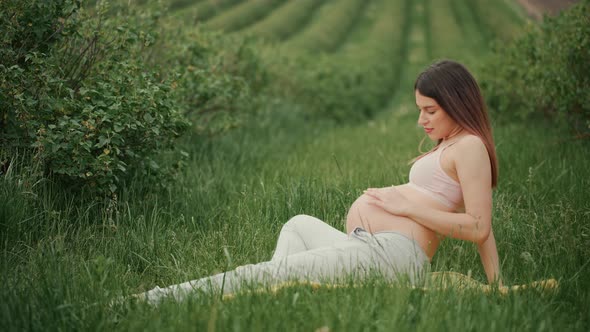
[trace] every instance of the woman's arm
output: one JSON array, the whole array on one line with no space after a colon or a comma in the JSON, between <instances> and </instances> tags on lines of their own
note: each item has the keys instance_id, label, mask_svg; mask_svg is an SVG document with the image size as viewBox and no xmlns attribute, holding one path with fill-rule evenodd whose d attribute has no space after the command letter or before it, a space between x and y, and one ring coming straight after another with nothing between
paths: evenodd
<instances>
[{"instance_id":1,"label":"woman's arm","mask_svg":"<svg viewBox=\"0 0 590 332\"><path fill-rule=\"evenodd\" d=\"M499 259L496 244L493 232L490 232L488 239L481 244L478 245L478 249L481 260L489 283L491 284L497 282L500 287L502 287L501 270L500 272Z\"/></svg>"},{"instance_id":2,"label":"woman's arm","mask_svg":"<svg viewBox=\"0 0 590 332\"><path fill-rule=\"evenodd\" d=\"M458 239L471 241L477 243L479 252L488 280L492 282L499 279L500 272L496 245L491 226L492 204L491 171L490 161L485 146L478 137L469 136L456 143L457 148L452 159L460 182L464 199L465 213L446 212L414 204L410 202L394 188L384 191L369 189L365 192L374 199L369 202L393 214L407 217L440 234Z\"/></svg>"},{"instance_id":3,"label":"woman's arm","mask_svg":"<svg viewBox=\"0 0 590 332\"><path fill-rule=\"evenodd\" d=\"M492 197L490 160L483 142L475 136L470 136L462 139L455 144L456 148L451 156L462 190L465 209L465 213L447 212L414 204L408 200L393 187L386 190L368 189L364 192L374 198L369 202L393 214L407 217L440 234L463 240L466 240L481 244L487 240L491 230Z\"/></svg>"},{"instance_id":4,"label":"woman's arm","mask_svg":"<svg viewBox=\"0 0 590 332\"><path fill-rule=\"evenodd\" d=\"M491 231L491 220L484 215L478 214L471 214L468 210L464 213L446 212L430 208L419 206L411 206L406 210L407 212L403 214L397 214L407 217L440 234L457 239L470 241L479 245L486 241Z\"/></svg>"}]
</instances>

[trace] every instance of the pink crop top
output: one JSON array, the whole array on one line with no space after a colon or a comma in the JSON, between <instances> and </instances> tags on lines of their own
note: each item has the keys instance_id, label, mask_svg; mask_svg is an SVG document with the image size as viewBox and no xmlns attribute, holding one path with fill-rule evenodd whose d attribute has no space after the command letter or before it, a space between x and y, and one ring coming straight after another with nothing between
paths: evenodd
<instances>
[{"instance_id":1,"label":"pink crop top","mask_svg":"<svg viewBox=\"0 0 590 332\"><path fill-rule=\"evenodd\" d=\"M453 143L429 153L416 161L412 166L409 175L409 184L416 189L434 198L450 208L456 209L462 201L463 197L460 184L445 173L440 164L442 152Z\"/></svg>"}]
</instances>

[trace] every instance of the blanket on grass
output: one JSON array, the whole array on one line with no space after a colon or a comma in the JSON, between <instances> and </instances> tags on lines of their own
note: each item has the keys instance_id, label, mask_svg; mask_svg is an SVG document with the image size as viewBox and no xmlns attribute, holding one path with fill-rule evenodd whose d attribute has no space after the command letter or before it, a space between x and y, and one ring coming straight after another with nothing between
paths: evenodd
<instances>
[{"instance_id":1,"label":"blanket on grass","mask_svg":"<svg viewBox=\"0 0 590 332\"><path fill-rule=\"evenodd\" d=\"M503 295L507 295L511 292L516 292L527 289L534 289L546 292L557 290L559 286L558 281L552 278L543 280L535 281L527 284L499 287L479 282L467 275L456 272L448 271L444 272L434 272L428 273L425 283L423 287L413 287L425 291L450 289L478 291L485 293L490 293L497 292ZM310 281L289 281L267 288L262 288L256 291L262 293L267 292L276 293L281 290L286 288L298 286L306 286L310 287L314 290L323 289L331 289L353 287L359 287L362 285L336 284L322 283ZM237 294L224 294L223 299L233 299Z\"/></svg>"}]
</instances>

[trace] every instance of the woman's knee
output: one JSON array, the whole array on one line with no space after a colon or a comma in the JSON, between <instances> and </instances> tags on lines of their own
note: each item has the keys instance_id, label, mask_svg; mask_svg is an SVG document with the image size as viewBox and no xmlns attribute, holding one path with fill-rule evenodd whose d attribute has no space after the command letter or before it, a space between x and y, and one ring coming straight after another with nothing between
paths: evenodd
<instances>
[{"instance_id":1,"label":"woman's knee","mask_svg":"<svg viewBox=\"0 0 590 332\"><path fill-rule=\"evenodd\" d=\"M300 214L295 216L290 219L283 225L283 229L290 229L297 228L300 226L308 224L317 220L317 218L308 215L302 214Z\"/></svg>"}]
</instances>

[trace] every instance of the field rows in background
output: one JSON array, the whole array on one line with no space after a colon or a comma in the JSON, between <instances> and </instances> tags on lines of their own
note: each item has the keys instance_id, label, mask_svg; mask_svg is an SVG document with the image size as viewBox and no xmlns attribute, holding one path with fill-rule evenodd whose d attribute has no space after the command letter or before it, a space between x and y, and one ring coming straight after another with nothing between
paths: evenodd
<instances>
[{"instance_id":1,"label":"field rows in background","mask_svg":"<svg viewBox=\"0 0 590 332\"><path fill-rule=\"evenodd\" d=\"M412 9L409 15L411 18L411 24L407 33L408 35L408 48L406 61L405 65L415 66L418 65L422 66L427 63L429 58L428 52L429 48L427 44L427 33L424 27L425 17L427 2L426 0L417 0L411 2Z\"/></svg>"},{"instance_id":2,"label":"field rows in background","mask_svg":"<svg viewBox=\"0 0 590 332\"><path fill-rule=\"evenodd\" d=\"M410 85L416 74L434 58L452 58L463 62L476 57L484 51L476 46L486 47L488 41L474 20L466 18L470 13L461 0L418 0L405 4L401 1L374 1L370 4L359 22L359 31L351 32L358 35L347 42L335 53L328 55L336 61L340 58L356 59L361 61L349 61L360 66L365 66L364 71L371 72L370 63L381 63L390 60L392 65L391 71L382 73L384 77L390 75L405 84L395 97L395 89L384 86L383 98L395 98L385 112L388 117L391 112L404 114L413 102ZM354 164L362 162L353 156L363 149L361 145L371 146L370 142L358 139L362 134L349 135L351 131L375 131L364 126L359 129L347 127L318 138L318 142L302 148L294 154L294 159L287 164L298 165L303 162L313 173L334 171L334 160L325 156L334 154L345 159L339 161L345 178L366 175L357 173ZM386 131L389 125L376 125L375 129ZM454 5L464 6L459 12L453 10ZM384 156L388 153L377 152L377 155ZM405 160L412 156L404 156Z\"/></svg>"},{"instance_id":3,"label":"field rows in background","mask_svg":"<svg viewBox=\"0 0 590 332\"><path fill-rule=\"evenodd\" d=\"M357 19L361 16L367 2L366 0L340 0L326 3L315 12L309 24L301 31L286 42L285 45L291 49L296 50L321 51L328 52L333 51L345 40L347 35Z\"/></svg>"},{"instance_id":4,"label":"field rows in background","mask_svg":"<svg viewBox=\"0 0 590 332\"><path fill-rule=\"evenodd\" d=\"M298 85L300 95L313 97L326 102L313 112L320 112L338 121L351 122L355 119L364 120L371 117L382 109L391 98L399 82L399 72L402 65L407 43L407 31L412 16L408 14L408 0L376 0L367 6L351 33L355 35L357 29L363 31L364 38L346 38L336 52L325 53L305 56L305 49L299 52L307 62L303 62L308 71L303 70L302 75L305 75L304 83ZM293 51L292 44L280 45L281 51ZM307 82L315 82L312 84L304 84Z\"/></svg>"},{"instance_id":5,"label":"field rows in background","mask_svg":"<svg viewBox=\"0 0 590 332\"><path fill-rule=\"evenodd\" d=\"M338 51L333 56L363 57L370 55L379 55L380 58L373 58L370 60L381 60L376 62L387 62L398 63L399 56L390 57L394 54L400 53L404 45L406 27L411 19L407 6L406 0L373 0L366 8L355 29L350 32L350 36L341 45Z\"/></svg>"},{"instance_id":6,"label":"field rows in background","mask_svg":"<svg viewBox=\"0 0 590 332\"><path fill-rule=\"evenodd\" d=\"M289 37L304 27L308 23L314 12L318 7L324 4L324 0L292 0L285 3L265 18L245 29L240 33L250 34L268 40L283 40Z\"/></svg>"},{"instance_id":7,"label":"field rows in background","mask_svg":"<svg viewBox=\"0 0 590 332\"><path fill-rule=\"evenodd\" d=\"M172 11L179 10L187 7L201 5L205 2L209 3L210 4L214 4L218 1L204 0L172 0L168 8Z\"/></svg>"},{"instance_id":8,"label":"field rows in background","mask_svg":"<svg viewBox=\"0 0 590 332\"><path fill-rule=\"evenodd\" d=\"M205 28L212 30L221 30L225 32L231 32L242 29L262 19L269 14L278 6L282 4L285 0L251 0L239 4L221 13L205 23Z\"/></svg>"},{"instance_id":9,"label":"field rows in background","mask_svg":"<svg viewBox=\"0 0 590 332\"><path fill-rule=\"evenodd\" d=\"M429 0L428 3L430 7L428 11L431 17L425 18L430 22L429 39L431 45L429 46L431 58L447 58L454 59L461 61L466 49L465 45L466 43L464 32L457 23L451 5L452 0Z\"/></svg>"},{"instance_id":10,"label":"field rows in background","mask_svg":"<svg viewBox=\"0 0 590 332\"><path fill-rule=\"evenodd\" d=\"M474 7L474 12L478 21L480 21L489 38L498 38L505 41L514 38L515 33L521 30L525 20L515 9L509 5L507 0L487 1L489 0L471 0L470 5Z\"/></svg>"},{"instance_id":11,"label":"field rows in background","mask_svg":"<svg viewBox=\"0 0 590 332\"><path fill-rule=\"evenodd\" d=\"M279 82L289 90L289 96L305 103L305 112L311 117L326 117L339 121L353 121L356 116L361 121L379 111L390 100L399 80L399 71L405 51L407 27L411 18L406 12L408 7L406 0L374 0L365 5L363 9L335 51L316 53L304 48L295 49L290 39L285 42L272 42L260 45L261 56L268 68L273 67ZM326 5L316 11L325 10ZM318 23L315 28L322 28Z\"/></svg>"},{"instance_id":12,"label":"field rows in background","mask_svg":"<svg viewBox=\"0 0 590 332\"><path fill-rule=\"evenodd\" d=\"M180 9L176 9L171 7L172 17L177 20L184 22L187 24L191 24L199 22L204 22L219 14L223 11L246 0L202 0L191 6L187 6Z\"/></svg>"},{"instance_id":13,"label":"field rows in background","mask_svg":"<svg viewBox=\"0 0 590 332\"><path fill-rule=\"evenodd\" d=\"M383 0L369 0L365 9L361 16L357 20L353 28L349 32L338 49L338 52L347 52L348 49L366 40L371 37L371 31L376 23L380 14L383 14L379 11L383 10ZM402 8L398 9L402 11Z\"/></svg>"},{"instance_id":14,"label":"field rows in background","mask_svg":"<svg viewBox=\"0 0 590 332\"><path fill-rule=\"evenodd\" d=\"M451 6L456 20L464 33L466 45L474 49L472 53L476 54L480 53L489 47L489 38L492 36L488 36L477 12L473 0L452 0Z\"/></svg>"},{"instance_id":15,"label":"field rows in background","mask_svg":"<svg viewBox=\"0 0 590 332\"><path fill-rule=\"evenodd\" d=\"M482 40L479 34L478 36L478 31L479 25L474 21L473 16L468 7L467 1L461 0L448 0L448 6L452 12L452 16L456 24L462 32L462 43L464 48L468 48L478 45L478 40Z\"/></svg>"},{"instance_id":16,"label":"field rows in background","mask_svg":"<svg viewBox=\"0 0 590 332\"><path fill-rule=\"evenodd\" d=\"M174 16L188 22L205 22L206 27L213 30L238 31L258 36L265 39L283 41L288 39L285 44L294 50L335 51L349 40L362 39L364 30L362 20L375 1L345 0L334 1L316 0L255 0L251 1L237 0L176 0L169 6ZM449 57L458 59L465 54L464 48L486 48L493 37L510 38L513 32L522 25L524 19L503 1L465 0L426 0L423 4L424 15L422 23L425 27L426 51L429 58ZM355 25L361 25L358 33Z\"/></svg>"},{"instance_id":17,"label":"field rows in background","mask_svg":"<svg viewBox=\"0 0 590 332\"><path fill-rule=\"evenodd\" d=\"M400 71L404 61L405 54L407 53L408 37L407 33L412 19L409 0L378 1L375 5L376 15L375 20L368 30L365 39L352 40L344 44L338 55L347 59L350 65L359 67L361 72L366 72L383 77L377 88L378 94L366 97L375 98L384 102L392 96L399 82Z\"/></svg>"},{"instance_id":18,"label":"field rows in background","mask_svg":"<svg viewBox=\"0 0 590 332\"><path fill-rule=\"evenodd\" d=\"M383 69L387 67L375 67L381 72L373 73L370 65L358 60L358 66L366 66L363 71L389 78L381 88L381 95L369 97L391 102L375 119L363 124L338 127L320 136L307 145L301 145L286 164L295 166L291 174L295 177L309 178L317 174L339 174L351 188L362 189L370 185L384 185L404 181L405 175L404 170L415 152L414 146L419 139L419 133L411 130L414 126L414 119L401 118L407 115L407 104L412 102L413 95L411 86L416 71L427 63L423 39L410 40L412 35L423 35L424 31L421 22L423 7L423 0L378 1L374 9L377 14L374 24L367 31L367 39L363 41L359 40L342 48L342 56L354 58L363 56L370 62L383 63L390 60L389 72ZM403 135L396 132L388 132L402 127L409 134ZM329 220L342 220L343 215L330 215ZM368 48L376 51L372 54L366 54ZM416 55L414 60L406 59L411 54ZM382 143L394 137L391 144ZM345 208L350 202L346 202L341 205ZM341 186L343 180L335 180ZM383 165L388 165L384 170Z\"/></svg>"},{"instance_id":19,"label":"field rows in background","mask_svg":"<svg viewBox=\"0 0 590 332\"><path fill-rule=\"evenodd\" d=\"M426 0L425 22L424 26L427 27L426 36L428 56L431 60L446 58L456 60L476 69L476 65L481 57L489 52L490 45L496 37L505 40L510 37L502 35L502 32L493 33L490 31L501 31L496 28L490 29L492 21L494 25L500 22L505 25L503 34L510 35L519 30L522 20L517 13L512 12L511 9L496 1L484 2L477 0ZM514 16L513 20L510 15Z\"/></svg>"}]
</instances>

